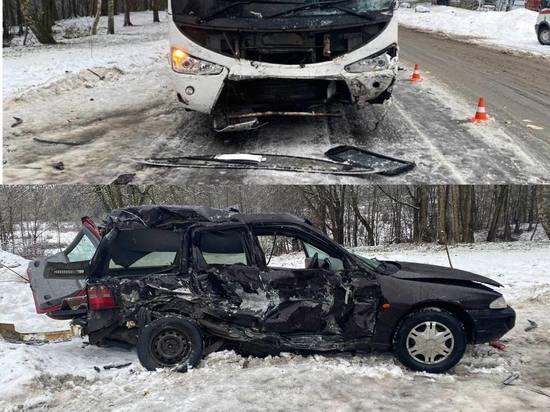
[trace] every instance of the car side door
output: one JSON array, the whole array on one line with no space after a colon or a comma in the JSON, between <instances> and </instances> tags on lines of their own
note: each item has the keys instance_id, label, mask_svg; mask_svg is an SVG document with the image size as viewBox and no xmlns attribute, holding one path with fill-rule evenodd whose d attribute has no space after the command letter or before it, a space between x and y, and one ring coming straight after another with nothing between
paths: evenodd
<instances>
[{"instance_id":1,"label":"car side door","mask_svg":"<svg viewBox=\"0 0 550 412\"><path fill-rule=\"evenodd\" d=\"M374 334L376 319L381 293L376 277L354 266L341 251L331 246L332 241L309 235L295 228L282 228L278 227L268 228L264 227L253 230L261 250L266 254L264 269L261 274L266 289L278 294L279 303L278 310L264 319L264 325L267 330L283 333L299 333L299 332L342 335L350 337L370 336ZM299 267L300 259L295 258L296 251L270 245L258 238L266 235L286 237L285 243L290 236L294 239L290 244L299 245L303 265Z\"/></svg>"},{"instance_id":2,"label":"car side door","mask_svg":"<svg viewBox=\"0 0 550 412\"><path fill-rule=\"evenodd\" d=\"M210 315L229 322L249 327L258 327L265 313L272 309L274 304L269 295L265 293L260 276L260 271L253 253L250 235L245 225L237 224L218 225L208 226L195 228L191 234L191 248L190 252L192 269L191 278L192 285L201 298L202 310Z\"/></svg>"}]
</instances>

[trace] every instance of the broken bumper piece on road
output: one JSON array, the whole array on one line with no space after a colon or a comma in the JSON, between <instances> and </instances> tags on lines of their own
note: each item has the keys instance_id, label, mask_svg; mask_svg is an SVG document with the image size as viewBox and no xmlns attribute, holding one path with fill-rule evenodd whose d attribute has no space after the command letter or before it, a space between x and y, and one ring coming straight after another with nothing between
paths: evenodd
<instances>
[{"instance_id":1,"label":"broken bumper piece on road","mask_svg":"<svg viewBox=\"0 0 550 412\"><path fill-rule=\"evenodd\" d=\"M259 170L351 176L360 177L373 174L388 176L395 176L409 171L415 167L415 163L379 154L351 146L342 145L332 148L324 153L325 158L320 158L273 154L221 154L155 158L151 158L137 161L142 165L152 167L211 169L242 170Z\"/></svg>"}]
</instances>

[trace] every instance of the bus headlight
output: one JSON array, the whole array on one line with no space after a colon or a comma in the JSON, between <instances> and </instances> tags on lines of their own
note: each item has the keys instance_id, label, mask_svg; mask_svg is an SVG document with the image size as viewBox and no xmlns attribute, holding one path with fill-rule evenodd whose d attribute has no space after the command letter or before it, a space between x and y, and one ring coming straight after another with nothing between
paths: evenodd
<instances>
[{"instance_id":1,"label":"bus headlight","mask_svg":"<svg viewBox=\"0 0 550 412\"><path fill-rule=\"evenodd\" d=\"M197 75L216 75L222 73L223 69L223 66L196 58L191 56L184 51L178 48L171 48L171 61L172 69L177 73Z\"/></svg>"},{"instance_id":2,"label":"bus headlight","mask_svg":"<svg viewBox=\"0 0 550 412\"><path fill-rule=\"evenodd\" d=\"M504 309L508 306L503 296L500 297L492 301L489 306L490 309Z\"/></svg>"},{"instance_id":3,"label":"bus headlight","mask_svg":"<svg viewBox=\"0 0 550 412\"><path fill-rule=\"evenodd\" d=\"M387 53L385 53L375 57L362 59L345 67L345 71L352 73L357 73L377 71L385 70L390 68L392 63L392 57Z\"/></svg>"}]
</instances>

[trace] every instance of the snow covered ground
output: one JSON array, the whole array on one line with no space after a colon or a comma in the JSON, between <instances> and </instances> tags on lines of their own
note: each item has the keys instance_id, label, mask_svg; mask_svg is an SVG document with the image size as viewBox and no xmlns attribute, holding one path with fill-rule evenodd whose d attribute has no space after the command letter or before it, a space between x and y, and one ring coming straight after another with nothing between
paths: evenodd
<instances>
[{"instance_id":1,"label":"snow covered ground","mask_svg":"<svg viewBox=\"0 0 550 412\"><path fill-rule=\"evenodd\" d=\"M68 321L55 321L43 315L37 314L29 285L24 279L27 279L26 269L30 261L19 256L0 250L0 323L12 323L16 325L16 330L20 332L36 332L68 329Z\"/></svg>"},{"instance_id":2,"label":"snow covered ground","mask_svg":"<svg viewBox=\"0 0 550 412\"><path fill-rule=\"evenodd\" d=\"M161 23L152 24L152 12L136 12L131 15L133 26L123 27L123 14L115 15L116 35L105 35L107 28L107 18L101 18L98 35L94 36L90 35L91 31L92 17L83 17L61 20L54 28L57 45L46 45L34 44L25 46L17 44L21 39L17 38L12 46L3 49L3 93L4 99L18 96L23 91L34 88L43 88L48 85L55 90L62 87L60 91L83 85L88 75L92 78L96 76L86 70L98 67L108 69L107 78L125 73L130 74L143 71L168 54L166 13L160 12ZM79 37L65 38L69 33L78 33Z\"/></svg>"},{"instance_id":3,"label":"snow covered ground","mask_svg":"<svg viewBox=\"0 0 550 412\"><path fill-rule=\"evenodd\" d=\"M442 33L458 39L511 50L526 52L538 55L550 56L550 47L542 45L538 42L534 27L539 13L520 8L508 12L482 11L476 11L444 6L437 6L423 3L422 7L427 8L429 12L415 12L415 8L400 8L397 12L399 24L405 27Z\"/></svg>"},{"instance_id":4,"label":"snow covered ground","mask_svg":"<svg viewBox=\"0 0 550 412\"><path fill-rule=\"evenodd\" d=\"M536 242L488 243L450 247L450 254L455 267L475 271L505 284L503 292L518 313L517 327L503 339L508 347L503 351L498 351L484 344L469 348L463 360L451 373L439 376L411 372L402 367L389 353L366 356L302 356L290 354L264 358L246 358L228 351L213 354L204 359L200 366L185 375L169 371L148 372L141 367L133 351L87 346L80 338L67 342L38 345L17 344L0 340L0 409L15 410L36 408L94 410L107 408L122 411L159 411L177 407L185 411L222 410L325 410L348 411L369 409L395 411L407 408L417 410L494 410L505 411L550 409L550 397L536 392L542 391L550 396L550 342L548 312L550 308L550 242ZM433 245L395 245L372 248L358 247L355 252L384 259L408 260L447 265L447 257L443 248ZM6 282L0 288L0 303L9 293L17 294L17 306L0 306L3 322L32 316L32 300L29 289L5 289ZM3 262L24 266L24 261L2 253ZM521 374L511 387L503 385L502 381L513 373ZM125 368L104 370L103 366L132 362ZM527 319L537 322L538 328L526 333ZM2 281L7 274L3 270L0 274Z\"/></svg>"}]
</instances>

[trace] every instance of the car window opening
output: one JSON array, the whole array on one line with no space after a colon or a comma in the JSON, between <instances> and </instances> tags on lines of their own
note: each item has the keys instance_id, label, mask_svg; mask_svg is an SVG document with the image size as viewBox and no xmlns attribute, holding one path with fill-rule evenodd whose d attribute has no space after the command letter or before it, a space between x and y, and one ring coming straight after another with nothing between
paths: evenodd
<instances>
[{"instance_id":1,"label":"car window opening","mask_svg":"<svg viewBox=\"0 0 550 412\"><path fill-rule=\"evenodd\" d=\"M181 242L181 233L166 230L156 229L141 229L135 230L121 231L114 240L110 248L110 257L108 266L109 272L118 273L148 268L155 268L157 272L162 272L170 269L177 265L177 258Z\"/></svg>"},{"instance_id":2,"label":"car window opening","mask_svg":"<svg viewBox=\"0 0 550 412\"><path fill-rule=\"evenodd\" d=\"M214 231L200 231L197 245L199 254L204 264L209 266L214 265L234 265L239 264L249 266L250 262L243 237L243 232L240 228L239 230L231 229L232 230Z\"/></svg>"}]
</instances>

